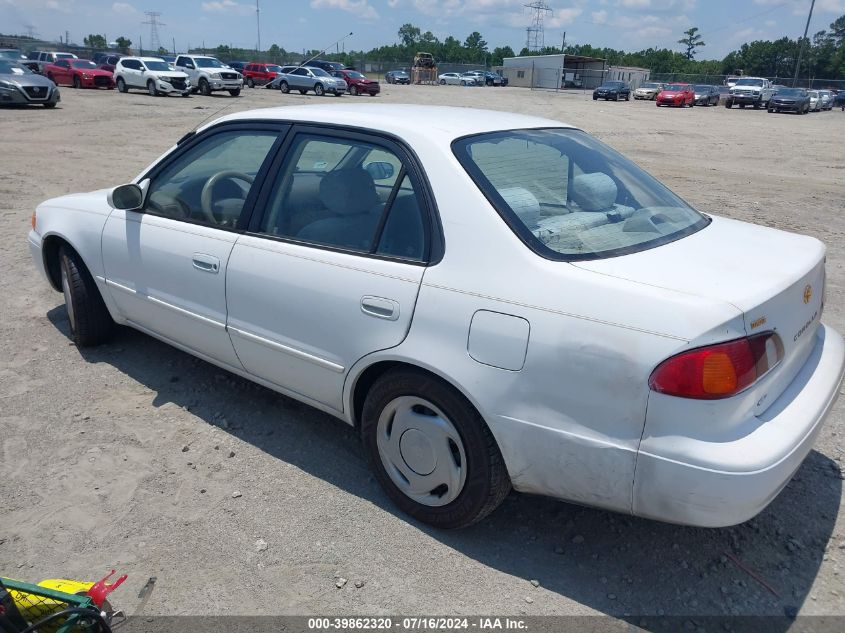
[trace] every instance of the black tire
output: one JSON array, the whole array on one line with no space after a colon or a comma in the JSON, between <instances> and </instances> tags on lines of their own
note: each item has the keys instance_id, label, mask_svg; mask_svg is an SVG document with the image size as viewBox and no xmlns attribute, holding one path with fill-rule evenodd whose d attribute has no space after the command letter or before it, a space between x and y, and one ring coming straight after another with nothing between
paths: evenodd
<instances>
[{"instance_id":1,"label":"black tire","mask_svg":"<svg viewBox=\"0 0 845 633\"><path fill-rule=\"evenodd\" d=\"M768 113L774 113L774 109L770 108L767 108Z\"/></svg>"},{"instance_id":2,"label":"black tire","mask_svg":"<svg viewBox=\"0 0 845 633\"><path fill-rule=\"evenodd\" d=\"M367 395L362 414L361 431L365 451L381 485L399 508L416 519L442 529L451 529L469 526L483 519L499 506L511 489L511 483L502 457L493 435L477 411L463 396L450 386L422 371L408 368L388 372L376 381ZM415 396L426 400L436 406L448 417L460 436L466 457L466 478L462 489L454 500L442 506L430 506L422 504L405 495L393 482L387 472L380 456L377 442L378 420L384 408L401 396Z\"/></svg>"},{"instance_id":3,"label":"black tire","mask_svg":"<svg viewBox=\"0 0 845 633\"><path fill-rule=\"evenodd\" d=\"M184 92L180 95L184 98L187 98L191 96L192 92L193 91L187 91L185 92Z\"/></svg>"},{"instance_id":4,"label":"black tire","mask_svg":"<svg viewBox=\"0 0 845 633\"><path fill-rule=\"evenodd\" d=\"M359 91L358 90L357 86L353 85L349 87L349 93L353 96L358 96Z\"/></svg>"},{"instance_id":5,"label":"black tire","mask_svg":"<svg viewBox=\"0 0 845 633\"><path fill-rule=\"evenodd\" d=\"M760 102L756 102L753 104L753 108L756 110L758 110L760 108L761 104Z\"/></svg>"},{"instance_id":6,"label":"black tire","mask_svg":"<svg viewBox=\"0 0 845 633\"><path fill-rule=\"evenodd\" d=\"M299 92L301 95L305 95L307 94L307 90L300 89Z\"/></svg>"},{"instance_id":7,"label":"black tire","mask_svg":"<svg viewBox=\"0 0 845 633\"><path fill-rule=\"evenodd\" d=\"M593 98L594 101L597 101L598 99L598 97L594 95Z\"/></svg>"},{"instance_id":8,"label":"black tire","mask_svg":"<svg viewBox=\"0 0 845 633\"><path fill-rule=\"evenodd\" d=\"M43 104L45 108L51 109L56 107L57 103L55 102L51 102L53 103L45 103Z\"/></svg>"},{"instance_id":9,"label":"black tire","mask_svg":"<svg viewBox=\"0 0 845 633\"><path fill-rule=\"evenodd\" d=\"M238 97L240 94L241 90L239 89L233 89L228 91L231 96L234 97Z\"/></svg>"},{"instance_id":10,"label":"black tire","mask_svg":"<svg viewBox=\"0 0 845 633\"><path fill-rule=\"evenodd\" d=\"M626 94L625 99L625 101L630 101L630 94Z\"/></svg>"},{"instance_id":11,"label":"black tire","mask_svg":"<svg viewBox=\"0 0 845 633\"><path fill-rule=\"evenodd\" d=\"M442 79L439 81L440 85L446 85L446 80L444 79Z\"/></svg>"},{"instance_id":12,"label":"black tire","mask_svg":"<svg viewBox=\"0 0 845 633\"><path fill-rule=\"evenodd\" d=\"M255 84L253 79L250 76L247 81L247 86L252 89L253 88L255 88Z\"/></svg>"},{"instance_id":13,"label":"black tire","mask_svg":"<svg viewBox=\"0 0 845 633\"><path fill-rule=\"evenodd\" d=\"M81 84L81 80L78 76L74 76L73 81L73 88L76 89L81 89L82 85Z\"/></svg>"},{"instance_id":14,"label":"black tire","mask_svg":"<svg viewBox=\"0 0 845 633\"><path fill-rule=\"evenodd\" d=\"M200 93L204 96L210 96L212 91L209 84L207 80L203 78L201 78L198 85Z\"/></svg>"},{"instance_id":15,"label":"black tire","mask_svg":"<svg viewBox=\"0 0 845 633\"><path fill-rule=\"evenodd\" d=\"M107 341L113 333L114 323L105 305L93 278L80 257L74 250L68 247L61 247L59 254L61 284L67 306L72 340L79 347L95 346Z\"/></svg>"},{"instance_id":16,"label":"black tire","mask_svg":"<svg viewBox=\"0 0 845 633\"><path fill-rule=\"evenodd\" d=\"M726 100L725 103L725 108L730 109L732 106L732 101L730 100Z\"/></svg>"},{"instance_id":17,"label":"black tire","mask_svg":"<svg viewBox=\"0 0 845 633\"><path fill-rule=\"evenodd\" d=\"M279 87L280 91L284 94L288 94L290 90L288 83L284 81L280 82Z\"/></svg>"},{"instance_id":18,"label":"black tire","mask_svg":"<svg viewBox=\"0 0 845 633\"><path fill-rule=\"evenodd\" d=\"M158 96L158 92L155 87L153 80L149 80L147 83L147 87L148 93L152 96Z\"/></svg>"},{"instance_id":19,"label":"black tire","mask_svg":"<svg viewBox=\"0 0 845 633\"><path fill-rule=\"evenodd\" d=\"M314 87L314 91L317 96L324 96L325 94L325 90L324 86L320 83L316 83Z\"/></svg>"},{"instance_id":20,"label":"black tire","mask_svg":"<svg viewBox=\"0 0 845 633\"><path fill-rule=\"evenodd\" d=\"M740 110L741 109L745 109L746 105L747 104L741 103L739 105Z\"/></svg>"}]
</instances>

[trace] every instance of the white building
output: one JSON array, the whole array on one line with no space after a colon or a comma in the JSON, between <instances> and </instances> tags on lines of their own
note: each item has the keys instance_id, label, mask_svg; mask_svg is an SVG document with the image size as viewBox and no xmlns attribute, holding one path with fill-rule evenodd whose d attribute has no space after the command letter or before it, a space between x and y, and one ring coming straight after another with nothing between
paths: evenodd
<instances>
[{"instance_id":1,"label":"white building","mask_svg":"<svg viewBox=\"0 0 845 633\"><path fill-rule=\"evenodd\" d=\"M568 88L585 89L593 89L606 80L621 80L630 84L633 90L649 79L650 70L641 68L608 66L606 60L599 58L560 54L552 55L524 56L510 57L503 60L502 74L507 78L510 86L552 89Z\"/></svg>"}]
</instances>

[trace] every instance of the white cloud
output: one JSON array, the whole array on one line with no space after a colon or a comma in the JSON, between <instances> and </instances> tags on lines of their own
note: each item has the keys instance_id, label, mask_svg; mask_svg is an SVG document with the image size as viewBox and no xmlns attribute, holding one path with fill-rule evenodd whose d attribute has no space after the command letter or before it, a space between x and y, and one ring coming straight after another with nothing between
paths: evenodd
<instances>
[{"instance_id":1,"label":"white cloud","mask_svg":"<svg viewBox=\"0 0 845 633\"><path fill-rule=\"evenodd\" d=\"M808 4L803 0L754 0L754 4L775 7L787 4L793 5L793 13L797 15L806 15L808 11ZM845 13L845 0L817 0L814 10L814 15L821 13L832 13L841 14Z\"/></svg>"},{"instance_id":2,"label":"white cloud","mask_svg":"<svg viewBox=\"0 0 845 633\"><path fill-rule=\"evenodd\" d=\"M353 14L365 20L372 20L377 19L379 15L375 8L369 4L368 0L310 0L310 6L314 9L335 9L345 11Z\"/></svg>"},{"instance_id":3,"label":"white cloud","mask_svg":"<svg viewBox=\"0 0 845 633\"><path fill-rule=\"evenodd\" d=\"M208 12L247 14L254 12L254 7L239 3L232 0L215 0L208 2L202 2L201 7L203 11Z\"/></svg>"},{"instance_id":4,"label":"white cloud","mask_svg":"<svg viewBox=\"0 0 845 633\"><path fill-rule=\"evenodd\" d=\"M128 3L122 2L115 2L112 6L112 12L122 15L134 15L140 12L132 5Z\"/></svg>"},{"instance_id":5,"label":"white cloud","mask_svg":"<svg viewBox=\"0 0 845 633\"><path fill-rule=\"evenodd\" d=\"M608 17L608 12L605 10L596 11L591 13L592 21L597 24L606 24Z\"/></svg>"}]
</instances>

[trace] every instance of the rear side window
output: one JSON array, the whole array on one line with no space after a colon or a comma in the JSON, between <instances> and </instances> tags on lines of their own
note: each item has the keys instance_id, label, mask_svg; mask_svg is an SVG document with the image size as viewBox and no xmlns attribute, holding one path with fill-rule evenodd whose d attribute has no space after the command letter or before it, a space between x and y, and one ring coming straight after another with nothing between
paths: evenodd
<instances>
[{"instance_id":1,"label":"rear side window","mask_svg":"<svg viewBox=\"0 0 845 633\"><path fill-rule=\"evenodd\" d=\"M503 131L460 139L453 143L453 151L473 179L503 218L528 246L545 258L563 260L596 259L640 251L672 241L698 231L709 223L708 219L693 209L664 186L620 154L583 132L569 129Z\"/></svg>"}]
</instances>

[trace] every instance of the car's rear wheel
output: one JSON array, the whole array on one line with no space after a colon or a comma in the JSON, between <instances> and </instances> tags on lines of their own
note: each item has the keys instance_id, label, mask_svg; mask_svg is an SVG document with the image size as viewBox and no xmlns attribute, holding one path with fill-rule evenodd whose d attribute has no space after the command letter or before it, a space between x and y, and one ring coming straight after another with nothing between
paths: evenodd
<instances>
[{"instance_id":1,"label":"car's rear wheel","mask_svg":"<svg viewBox=\"0 0 845 633\"><path fill-rule=\"evenodd\" d=\"M247 81L247 86L250 88L255 88L255 85L254 81L250 76Z\"/></svg>"},{"instance_id":2,"label":"car's rear wheel","mask_svg":"<svg viewBox=\"0 0 845 633\"><path fill-rule=\"evenodd\" d=\"M74 76L73 81L73 88L78 89L82 87L80 78L78 76Z\"/></svg>"},{"instance_id":3,"label":"car's rear wheel","mask_svg":"<svg viewBox=\"0 0 845 633\"><path fill-rule=\"evenodd\" d=\"M77 346L82 347L97 345L108 340L114 330L114 323L107 309L93 278L80 257L74 250L68 247L62 247L59 252L61 285L66 304L72 339Z\"/></svg>"},{"instance_id":4,"label":"car's rear wheel","mask_svg":"<svg viewBox=\"0 0 845 633\"><path fill-rule=\"evenodd\" d=\"M314 87L314 91L317 96L322 96L325 94L325 90L322 84L321 83L317 83Z\"/></svg>"},{"instance_id":5,"label":"car's rear wheel","mask_svg":"<svg viewBox=\"0 0 845 633\"><path fill-rule=\"evenodd\" d=\"M439 85L444 85L446 84L446 80L445 79L441 79L439 83L441 84Z\"/></svg>"},{"instance_id":6,"label":"car's rear wheel","mask_svg":"<svg viewBox=\"0 0 845 633\"><path fill-rule=\"evenodd\" d=\"M127 91L127 87L123 78L122 77L118 77L116 81L117 88L119 92L124 93L128 92Z\"/></svg>"},{"instance_id":7,"label":"car's rear wheel","mask_svg":"<svg viewBox=\"0 0 845 633\"><path fill-rule=\"evenodd\" d=\"M233 97L238 97L240 94L241 90L239 89L231 89L233 90L229 90L229 94Z\"/></svg>"},{"instance_id":8,"label":"car's rear wheel","mask_svg":"<svg viewBox=\"0 0 845 633\"><path fill-rule=\"evenodd\" d=\"M149 80L147 83L147 87L148 91L151 96L158 96L158 92L155 87L153 80Z\"/></svg>"},{"instance_id":9,"label":"car's rear wheel","mask_svg":"<svg viewBox=\"0 0 845 633\"><path fill-rule=\"evenodd\" d=\"M349 87L349 91L352 96L357 96L359 92L357 86L353 85Z\"/></svg>"},{"instance_id":10,"label":"car's rear wheel","mask_svg":"<svg viewBox=\"0 0 845 633\"><path fill-rule=\"evenodd\" d=\"M287 94L289 93L290 89L288 83L284 81L283 81L279 84L279 88L282 93Z\"/></svg>"},{"instance_id":11,"label":"car's rear wheel","mask_svg":"<svg viewBox=\"0 0 845 633\"><path fill-rule=\"evenodd\" d=\"M394 502L404 511L419 520L440 528L456 528L468 526L484 518L504 500L511 487L503 459L492 433L474 407L456 390L427 373L412 368L389 372L378 379L367 395L362 414L361 432L365 450L380 482Z\"/></svg>"}]
</instances>

